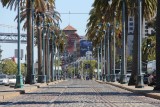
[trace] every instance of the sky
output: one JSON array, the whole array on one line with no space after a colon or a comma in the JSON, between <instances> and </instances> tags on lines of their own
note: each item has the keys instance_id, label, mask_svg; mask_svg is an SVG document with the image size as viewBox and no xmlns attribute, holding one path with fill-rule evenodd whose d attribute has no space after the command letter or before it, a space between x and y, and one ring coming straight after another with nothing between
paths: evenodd
<instances>
[{"instance_id":1,"label":"sky","mask_svg":"<svg viewBox=\"0 0 160 107\"><path fill-rule=\"evenodd\" d=\"M63 29L67 26L70 25L77 29L77 33L81 36L85 36L85 33L87 21L89 17L89 13L92 7L91 7L94 1L92 0L56 0L56 11L57 11L61 14L61 18L62 22L60 22L60 28ZM14 22L15 17L17 13L17 11L12 11L9 9L3 8L1 4L0 5L0 33L17 33L17 28L16 30L17 24L15 20ZM17 49L17 44L15 43L0 43L1 49L3 50L2 55L2 59L7 58L9 58L15 56L15 49ZM21 49L23 49L23 55L24 57L26 53L26 44L21 44ZM35 47L34 50L34 59L36 62L37 58L37 47ZM22 61L20 62L25 62L25 58L23 57ZM21 30L21 33L26 33L26 31ZM73 13L78 13L76 14L71 14ZM84 14L79 14L79 13L83 13ZM68 14L63 14L66 13Z\"/></svg>"},{"instance_id":2,"label":"sky","mask_svg":"<svg viewBox=\"0 0 160 107\"><path fill-rule=\"evenodd\" d=\"M90 12L91 8L92 5L94 0L67 0L67 2L64 0L56 0L56 9L60 14L61 12L61 20L62 18L61 28L64 29L67 25L71 24L70 25L77 29L77 33L82 36L86 35L85 34L86 27L87 21L89 17L88 13ZM86 13L84 14L71 14L73 13ZM62 14L64 13L69 13L67 14Z\"/></svg>"}]
</instances>

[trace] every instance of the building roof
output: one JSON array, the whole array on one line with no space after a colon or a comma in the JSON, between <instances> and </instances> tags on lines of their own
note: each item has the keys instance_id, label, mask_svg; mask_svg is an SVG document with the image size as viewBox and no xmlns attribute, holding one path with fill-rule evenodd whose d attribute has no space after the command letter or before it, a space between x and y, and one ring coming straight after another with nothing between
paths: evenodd
<instances>
[{"instance_id":1,"label":"building roof","mask_svg":"<svg viewBox=\"0 0 160 107\"><path fill-rule=\"evenodd\" d=\"M75 28L70 25L69 25L62 30L66 31L77 31Z\"/></svg>"}]
</instances>

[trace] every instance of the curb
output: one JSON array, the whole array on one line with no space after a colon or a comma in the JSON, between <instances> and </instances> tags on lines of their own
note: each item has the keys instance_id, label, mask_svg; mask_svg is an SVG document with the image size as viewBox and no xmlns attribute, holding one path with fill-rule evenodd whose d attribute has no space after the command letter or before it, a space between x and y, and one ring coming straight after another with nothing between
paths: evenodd
<instances>
[{"instance_id":1,"label":"curb","mask_svg":"<svg viewBox=\"0 0 160 107\"><path fill-rule=\"evenodd\" d=\"M138 90L138 88L136 89L132 89L132 88L128 86L128 87L123 86L123 84L115 84L113 83L100 81L96 80L96 82L104 84L114 85L112 86L118 87L124 89L128 91L130 91L134 93L140 94L145 96L148 97L160 100L160 92L155 93L157 92L155 91L154 91L150 93L147 92L142 90ZM159 95L158 96L158 94L159 94Z\"/></svg>"},{"instance_id":2,"label":"curb","mask_svg":"<svg viewBox=\"0 0 160 107\"><path fill-rule=\"evenodd\" d=\"M13 98L22 94L29 93L27 92L32 92L38 89L39 88L44 87L48 85L53 85L64 81L62 80L58 80L60 81L56 81L48 83L40 83L34 84L30 86L26 87L23 89L17 89L9 90L12 92L8 92L5 90L7 92L1 93L0 94L0 102L4 102L3 101L8 99Z\"/></svg>"}]
</instances>

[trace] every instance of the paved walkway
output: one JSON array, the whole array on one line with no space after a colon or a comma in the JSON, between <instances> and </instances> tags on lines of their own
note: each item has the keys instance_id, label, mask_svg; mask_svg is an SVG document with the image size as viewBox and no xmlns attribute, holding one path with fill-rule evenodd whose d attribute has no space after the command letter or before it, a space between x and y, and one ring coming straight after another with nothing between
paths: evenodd
<instances>
[{"instance_id":1,"label":"paved walkway","mask_svg":"<svg viewBox=\"0 0 160 107\"><path fill-rule=\"evenodd\" d=\"M14 87L4 86L0 86L0 102L1 102L8 99L13 98L20 95L21 94L23 94L29 92L36 91L38 88L43 87L49 85L56 84L63 81L64 80L60 80L58 81L57 81L49 83L38 83L30 85L28 84L24 84L24 87L23 88L19 88L15 89Z\"/></svg>"},{"instance_id":2,"label":"paved walkway","mask_svg":"<svg viewBox=\"0 0 160 107\"><path fill-rule=\"evenodd\" d=\"M160 91L153 91L153 88L155 88L147 85L145 85L144 88L135 88L135 86L128 86L128 84L121 84L117 82L105 82L97 80L96 79L97 82L105 84L109 84L123 89L136 93L144 95L148 97L155 98L155 99L159 99L160 101Z\"/></svg>"},{"instance_id":3,"label":"paved walkway","mask_svg":"<svg viewBox=\"0 0 160 107\"><path fill-rule=\"evenodd\" d=\"M0 106L5 107L160 107L160 100L155 99L147 97L144 96L136 93L133 93L129 91L123 89L109 84L104 84L89 80L81 80L73 79L75 80L70 80L61 82L57 84L51 84L37 89L36 91L28 92L25 94L20 95L15 98L10 99L6 100L1 103L0 102Z\"/></svg>"}]
</instances>

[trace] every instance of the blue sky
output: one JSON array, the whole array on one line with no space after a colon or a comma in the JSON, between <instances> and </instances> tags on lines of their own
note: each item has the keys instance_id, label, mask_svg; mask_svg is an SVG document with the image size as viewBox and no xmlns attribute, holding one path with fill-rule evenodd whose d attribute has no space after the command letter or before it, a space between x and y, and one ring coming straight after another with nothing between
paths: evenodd
<instances>
[{"instance_id":1,"label":"blue sky","mask_svg":"<svg viewBox=\"0 0 160 107\"><path fill-rule=\"evenodd\" d=\"M60 13L89 13L89 12L91 8L92 3L93 5L93 0L60 0L56 0L56 10ZM60 24L61 29L64 29L67 25L71 24L70 25L77 29L77 33L81 36L84 36L85 34L86 27L87 21L89 17L89 15L87 14L61 14L61 17L62 21ZM0 5L0 32L7 33L16 33L17 31L16 26L17 28L17 24L15 20L14 22L14 19L17 13L16 11L11 11L8 9L2 7L2 5ZM0 43L2 50L3 50L2 55L2 59L4 58L8 58L14 56L14 50L17 49L17 44L12 44ZM22 44L21 47L24 50L24 54L26 54L26 45L24 44ZM33 59L37 60L37 49L35 46L35 58ZM7 26L9 25L11 27L6 27L7 24ZM23 58L22 62L24 62L24 58ZM20 30L22 31L20 32L26 32L24 31Z\"/></svg>"},{"instance_id":2,"label":"blue sky","mask_svg":"<svg viewBox=\"0 0 160 107\"><path fill-rule=\"evenodd\" d=\"M93 5L93 0L66 0L68 1L62 0L56 0L56 10L61 13L70 13L68 12L73 13L89 13L89 12L91 8L92 3ZM84 35L85 35L86 24L89 17L89 15L87 14L61 14L62 21L61 26L62 29L68 25L70 22L70 26L71 25L78 30L77 31L78 34L83 36Z\"/></svg>"}]
</instances>

